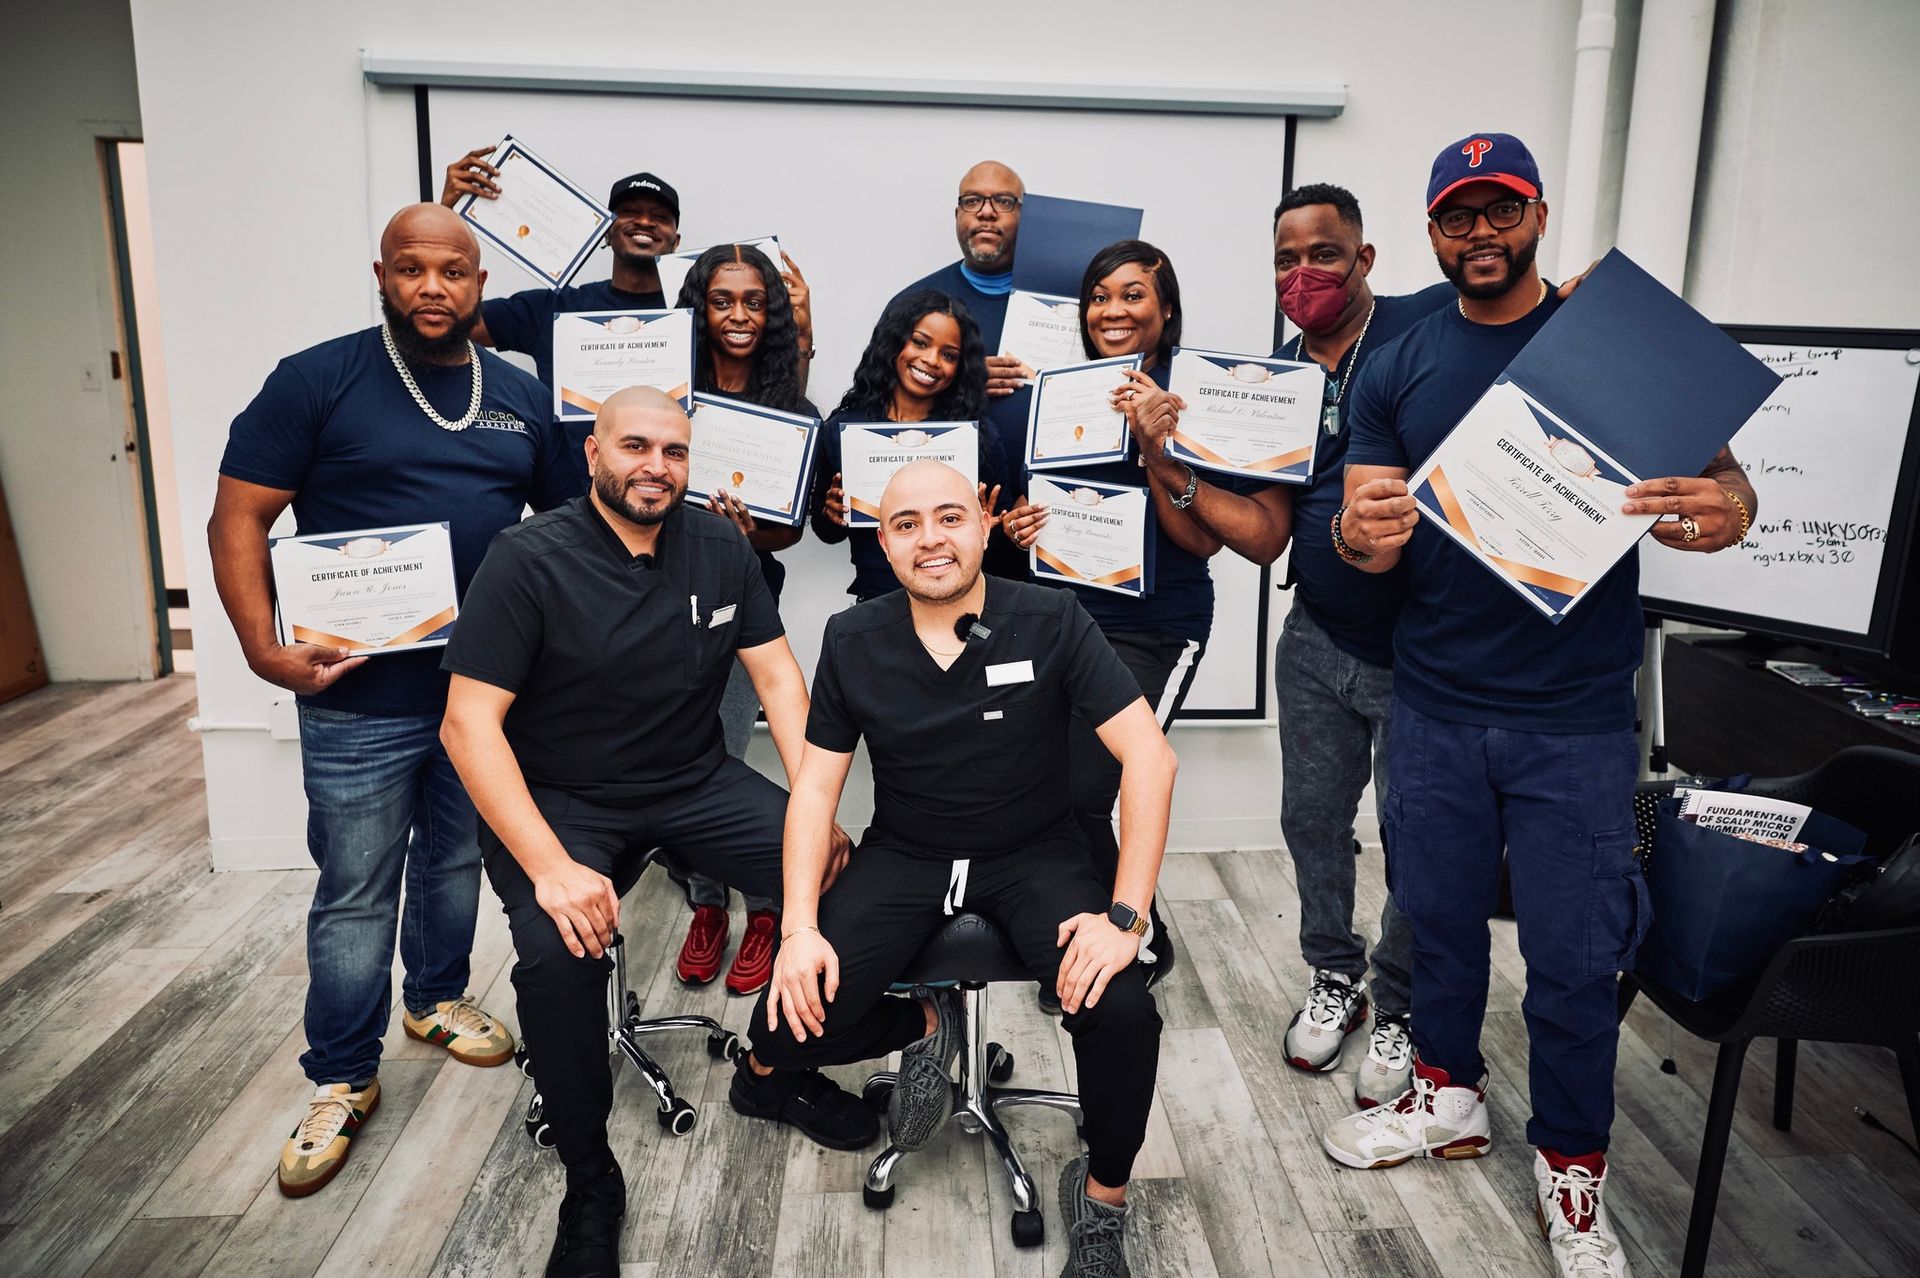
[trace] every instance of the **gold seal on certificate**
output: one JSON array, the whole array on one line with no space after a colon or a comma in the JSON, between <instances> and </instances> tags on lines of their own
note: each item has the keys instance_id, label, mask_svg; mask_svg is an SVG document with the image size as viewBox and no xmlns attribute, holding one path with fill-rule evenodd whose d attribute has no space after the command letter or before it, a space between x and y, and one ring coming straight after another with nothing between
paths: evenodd
<instances>
[{"instance_id":1,"label":"gold seal on certificate","mask_svg":"<svg viewBox=\"0 0 1920 1278\"><path fill-rule=\"evenodd\" d=\"M1186 402L1168 445L1168 454L1203 469L1273 482L1306 483L1311 481L1326 378L1317 364L1236 355L1178 347L1171 358L1168 390Z\"/></svg>"},{"instance_id":2,"label":"gold seal on certificate","mask_svg":"<svg viewBox=\"0 0 1920 1278\"><path fill-rule=\"evenodd\" d=\"M1125 371L1140 368L1144 357L1134 354L1120 357L1060 366L1037 373L1034 382L1029 410L1025 464L1031 470L1096 464L1126 459L1130 438L1125 416L1110 404L1113 392L1126 382Z\"/></svg>"},{"instance_id":3,"label":"gold seal on certificate","mask_svg":"<svg viewBox=\"0 0 1920 1278\"><path fill-rule=\"evenodd\" d=\"M724 490L741 501L757 520L795 526L803 522L820 422L814 418L776 411L726 396L696 393L691 417L692 441L687 499L703 503L717 490Z\"/></svg>"},{"instance_id":4,"label":"gold seal on certificate","mask_svg":"<svg viewBox=\"0 0 1920 1278\"><path fill-rule=\"evenodd\" d=\"M566 284L600 243L614 218L609 210L509 135L492 154L500 194L493 200L471 195L456 203L456 212L487 242L553 289Z\"/></svg>"},{"instance_id":5,"label":"gold seal on certificate","mask_svg":"<svg viewBox=\"0 0 1920 1278\"><path fill-rule=\"evenodd\" d=\"M979 431L975 422L926 422L907 424L842 422L841 426L842 486L847 502L847 526L870 529L879 527L880 500L886 486L896 472L909 463L920 460L942 461L967 477L970 483L978 483Z\"/></svg>"},{"instance_id":6,"label":"gold seal on certificate","mask_svg":"<svg viewBox=\"0 0 1920 1278\"><path fill-rule=\"evenodd\" d=\"M446 645L458 612L449 525L443 522L272 539L269 550L277 599L276 622L281 643L308 643L373 655Z\"/></svg>"},{"instance_id":7,"label":"gold seal on certificate","mask_svg":"<svg viewBox=\"0 0 1920 1278\"><path fill-rule=\"evenodd\" d=\"M1085 354L1082 342L1079 304L1075 298L1016 290L1009 295L999 354L1016 358L1030 368L1039 371L1083 361Z\"/></svg>"},{"instance_id":8,"label":"gold seal on certificate","mask_svg":"<svg viewBox=\"0 0 1920 1278\"><path fill-rule=\"evenodd\" d=\"M691 310L643 310L611 312L571 312L555 314L553 336L554 416L557 421L590 420L597 415L600 404L617 391L638 385L657 388L690 409L694 342Z\"/></svg>"},{"instance_id":9,"label":"gold seal on certificate","mask_svg":"<svg viewBox=\"0 0 1920 1278\"><path fill-rule=\"evenodd\" d=\"M1099 483L1067 476L1035 473L1029 477L1029 502L1048 507L1048 517L1030 554L1031 569L1037 581L1064 583L1138 597L1152 592L1152 549L1151 500L1145 488Z\"/></svg>"}]
</instances>

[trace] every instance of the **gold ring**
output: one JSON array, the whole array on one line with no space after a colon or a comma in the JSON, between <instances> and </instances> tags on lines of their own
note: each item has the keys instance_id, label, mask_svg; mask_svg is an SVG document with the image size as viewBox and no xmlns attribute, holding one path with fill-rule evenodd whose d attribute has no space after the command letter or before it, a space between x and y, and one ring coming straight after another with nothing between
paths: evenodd
<instances>
[{"instance_id":1,"label":"gold ring","mask_svg":"<svg viewBox=\"0 0 1920 1278\"><path fill-rule=\"evenodd\" d=\"M1699 537L1699 529L1697 523L1690 517L1682 517L1680 521L1682 532L1682 539L1684 543L1692 543Z\"/></svg>"}]
</instances>

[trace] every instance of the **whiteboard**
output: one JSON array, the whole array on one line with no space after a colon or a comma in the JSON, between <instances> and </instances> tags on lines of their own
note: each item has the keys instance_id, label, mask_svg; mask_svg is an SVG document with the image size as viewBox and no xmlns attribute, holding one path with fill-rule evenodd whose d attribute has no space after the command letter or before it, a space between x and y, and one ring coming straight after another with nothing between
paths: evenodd
<instances>
[{"instance_id":1,"label":"whiteboard","mask_svg":"<svg viewBox=\"0 0 1920 1278\"><path fill-rule=\"evenodd\" d=\"M836 406L882 307L900 288L957 258L952 212L959 177L974 161L992 158L1011 165L1034 193L1144 208L1142 236L1168 252L1180 277L1187 344L1264 356L1272 339L1271 221L1286 160L1286 120L1274 117L579 94L498 89L434 88L429 97L430 166L437 181L452 158L511 133L588 191L600 192L631 171L649 170L675 186L682 203L682 250L775 234L810 284L817 350L807 394L825 412ZM1213 636L1187 701L1186 719L1270 717L1266 573L1225 549L1211 560L1217 597ZM826 618L852 601L844 592L852 576L845 546L824 546L810 536L779 557L789 570L780 608L802 668L811 675ZM536 281L507 258L483 248L488 297L535 287ZM612 260L604 250L589 260L577 281L607 278Z\"/></svg>"},{"instance_id":2,"label":"whiteboard","mask_svg":"<svg viewBox=\"0 0 1920 1278\"><path fill-rule=\"evenodd\" d=\"M1647 539L1641 549L1641 594L1649 609L1662 615L1875 648L1881 647L1909 533L1912 475L1920 441L1910 437L1920 385L1920 333L1867 334L1835 330L1729 330L1784 380L1729 445L1746 470L1760 500L1760 513L1744 543L1710 556L1678 553Z\"/></svg>"}]
</instances>

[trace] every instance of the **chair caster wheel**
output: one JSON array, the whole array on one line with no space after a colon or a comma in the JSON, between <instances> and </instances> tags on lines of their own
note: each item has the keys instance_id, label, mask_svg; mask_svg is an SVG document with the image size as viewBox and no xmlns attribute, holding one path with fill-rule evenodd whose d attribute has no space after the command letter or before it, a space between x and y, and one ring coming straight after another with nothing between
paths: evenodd
<instances>
[{"instance_id":1,"label":"chair caster wheel","mask_svg":"<svg viewBox=\"0 0 1920 1278\"><path fill-rule=\"evenodd\" d=\"M668 1110L656 1110L656 1119L660 1126L676 1136L684 1136L691 1132L697 1124L697 1113L693 1106L684 1099L676 1098Z\"/></svg>"},{"instance_id":2,"label":"chair caster wheel","mask_svg":"<svg viewBox=\"0 0 1920 1278\"><path fill-rule=\"evenodd\" d=\"M1044 1223L1041 1211L1035 1210L1014 1213L1011 1219L1011 1234L1014 1244L1018 1247L1027 1248L1040 1246L1044 1239Z\"/></svg>"},{"instance_id":3,"label":"chair caster wheel","mask_svg":"<svg viewBox=\"0 0 1920 1278\"><path fill-rule=\"evenodd\" d=\"M526 1078L532 1079L531 1058L523 1041L514 1051L513 1060L520 1073Z\"/></svg>"},{"instance_id":4,"label":"chair caster wheel","mask_svg":"<svg viewBox=\"0 0 1920 1278\"><path fill-rule=\"evenodd\" d=\"M737 1035L729 1032L717 1035L709 1035L706 1041L708 1055L715 1060L734 1061L743 1051Z\"/></svg>"},{"instance_id":5,"label":"chair caster wheel","mask_svg":"<svg viewBox=\"0 0 1920 1278\"><path fill-rule=\"evenodd\" d=\"M882 1190L877 1190L870 1186L863 1186L863 1199L866 1206L871 1209L880 1210L885 1210L893 1204L895 1196L895 1188L891 1186Z\"/></svg>"},{"instance_id":6,"label":"chair caster wheel","mask_svg":"<svg viewBox=\"0 0 1920 1278\"><path fill-rule=\"evenodd\" d=\"M885 1113L889 1106L890 1097L896 1082L890 1078L872 1078L864 1086L862 1092L863 1102L876 1113Z\"/></svg>"},{"instance_id":7,"label":"chair caster wheel","mask_svg":"<svg viewBox=\"0 0 1920 1278\"><path fill-rule=\"evenodd\" d=\"M988 1043L988 1067L987 1072L989 1081L996 1084L1003 1084L1011 1077L1015 1062L1014 1055L997 1043Z\"/></svg>"},{"instance_id":8,"label":"chair caster wheel","mask_svg":"<svg viewBox=\"0 0 1920 1278\"><path fill-rule=\"evenodd\" d=\"M529 1102L523 1121L523 1127L529 1139L539 1148L548 1149L555 1147L555 1139L548 1124L544 1120L544 1099L536 1093Z\"/></svg>"}]
</instances>

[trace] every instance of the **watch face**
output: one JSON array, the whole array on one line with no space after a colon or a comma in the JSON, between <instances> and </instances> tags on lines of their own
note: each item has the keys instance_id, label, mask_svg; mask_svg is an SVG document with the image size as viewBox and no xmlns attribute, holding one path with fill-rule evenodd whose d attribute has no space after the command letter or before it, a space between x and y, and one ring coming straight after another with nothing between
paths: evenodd
<instances>
[{"instance_id":1,"label":"watch face","mask_svg":"<svg viewBox=\"0 0 1920 1278\"><path fill-rule=\"evenodd\" d=\"M1109 907L1108 916L1110 921L1123 930L1131 930L1138 918L1137 912L1123 902L1115 902Z\"/></svg>"}]
</instances>

